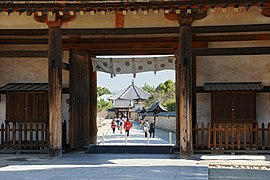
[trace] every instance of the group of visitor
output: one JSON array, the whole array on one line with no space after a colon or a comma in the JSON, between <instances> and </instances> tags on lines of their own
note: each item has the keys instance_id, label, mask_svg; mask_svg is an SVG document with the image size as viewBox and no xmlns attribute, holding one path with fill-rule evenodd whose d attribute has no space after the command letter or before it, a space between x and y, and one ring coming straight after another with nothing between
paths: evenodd
<instances>
[{"instance_id":1,"label":"group of visitor","mask_svg":"<svg viewBox=\"0 0 270 180\"><path fill-rule=\"evenodd\" d=\"M115 129L117 128L120 132L120 134L122 134L124 129L128 138L129 136L129 132L133 125L132 122L133 122L131 118L126 118L122 117L124 118L114 118L111 123L111 127L114 135L115 133Z\"/></svg>"},{"instance_id":2,"label":"group of visitor","mask_svg":"<svg viewBox=\"0 0 270 180\"><path fill-rule=\"evenodd\" d=\"M122 117L124 118L114 118L111 123L111 127L114 135L117 128L120 132L121 135L124 129L128 138L129 136L129 132L130 130L133 126L134 121L130 118L126 118ZM154 120L149 124L148 120L142 121L144 120L140 120L139 122L140 126L140 129L143 129L146 139L148 136L148 132L150 136L151 139L151 137L155 138L155 120Z\"/></svg>"}]
</instances>

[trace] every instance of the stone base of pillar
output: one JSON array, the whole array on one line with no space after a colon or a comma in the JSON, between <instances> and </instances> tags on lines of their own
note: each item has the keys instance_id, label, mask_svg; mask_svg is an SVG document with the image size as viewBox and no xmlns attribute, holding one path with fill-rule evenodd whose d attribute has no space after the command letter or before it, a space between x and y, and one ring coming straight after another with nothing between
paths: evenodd
<instances>
[{"instance_id":1,"label":"stone base of pillar","mask_svg":"<svg viewBox=\"0 0 270 180\"><path fill-rule=\"evenodd\" d=\"M180 150L180 157L182 158L186 158L190 157L194 155L194 152L192 151L184 151Z\"/></svg>"},{"instance_id":2,"label":"stone base of pillar","mask_svg":"<svg viewBox=\"0 0 270 180\"><path fill-rule=\"evenodd\" d=\"M62 149L49 149L48 153L50 157L57 157L62 156Z\"/></svg>"}]
</instances>

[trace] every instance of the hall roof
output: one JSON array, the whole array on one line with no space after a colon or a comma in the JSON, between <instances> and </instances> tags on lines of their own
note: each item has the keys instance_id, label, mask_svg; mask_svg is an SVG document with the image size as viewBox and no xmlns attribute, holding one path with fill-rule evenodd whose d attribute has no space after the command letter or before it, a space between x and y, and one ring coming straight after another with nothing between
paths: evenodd
<instances>
[{"instance_id":1,"label":"hall roof","mask_svg":"<svg viewBox=\"0 0 270 180\"><path fill-rule=\"evenodd\" d=\"M132 84L125 89L120 92L117 94L107 99L114 100L118 99L135 100L142 100L149 99L147 98L151 95L149 93L140 88L133 84L135 83L132 80Z\"/></svg>"},{"instance_id":2,"label":"hall roof","mask_svg":"<svg viewBox=\"0 0 270 180\"><path fill-rule=\"evenodd\" d=\"M154 112L155 114L161 112L167 112L167 109L163 106L162 106L160 102L156 102L154 105L147 109L147 113Z\"/></svg>"}]
</instances>

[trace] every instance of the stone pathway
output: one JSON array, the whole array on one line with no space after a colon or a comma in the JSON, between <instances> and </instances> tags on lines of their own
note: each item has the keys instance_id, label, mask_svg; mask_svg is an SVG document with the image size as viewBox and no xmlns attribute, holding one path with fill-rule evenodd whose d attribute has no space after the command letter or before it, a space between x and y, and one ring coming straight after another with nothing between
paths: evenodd
<instances>
[{"instance_id":1,"label":"stone pathway","mask_svg":"<svg viewBox=\"0 0 270 180\"><path fill-rule=\"evenodd\" d=\"M123 134L120 134L120 131L116 129L114 135L110 126L111 122L111 120L110 119L106 119L105 121L104 119L102 126L99 128L98 133L98 144L101 145L128 145L133 146L140 145L144 145L148 146L155 145L161 146L166 145L171 145L173 146L175 143L175 134L171 132L172 142L171 140L172 143L170 144L169 139L169 132L164 131L159 129L156 129L155 138L145 138L145 134L143 130L139 128L138 122L134 122L134 126L130 131L130 136L129 136L126 141L126 137L123 129ZM104 136L104 141L103 139Z\"/></svg>"}]
</instances>

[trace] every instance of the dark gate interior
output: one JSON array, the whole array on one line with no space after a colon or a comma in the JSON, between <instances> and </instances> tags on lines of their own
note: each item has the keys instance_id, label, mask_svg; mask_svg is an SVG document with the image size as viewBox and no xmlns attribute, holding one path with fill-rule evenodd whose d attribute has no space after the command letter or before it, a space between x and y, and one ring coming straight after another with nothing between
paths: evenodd
<instances>
[{"instance_id":1,"label":"dark gate interior","mask_svg":"<svg viewBox=\"0 0 270 180\"><path fill-rule=\"evenodd\" d=\"M85 145L88 145L90 140L90 119L91 121L90 112L90 103L91 103L90 99L91 94L90 93L91 65L91 61L89 60L87 52L84 51L70 50L70 108L70 130L69 128L70 136L70 144L71 148L79 148Z\"/></svg>"}]
</instances>

